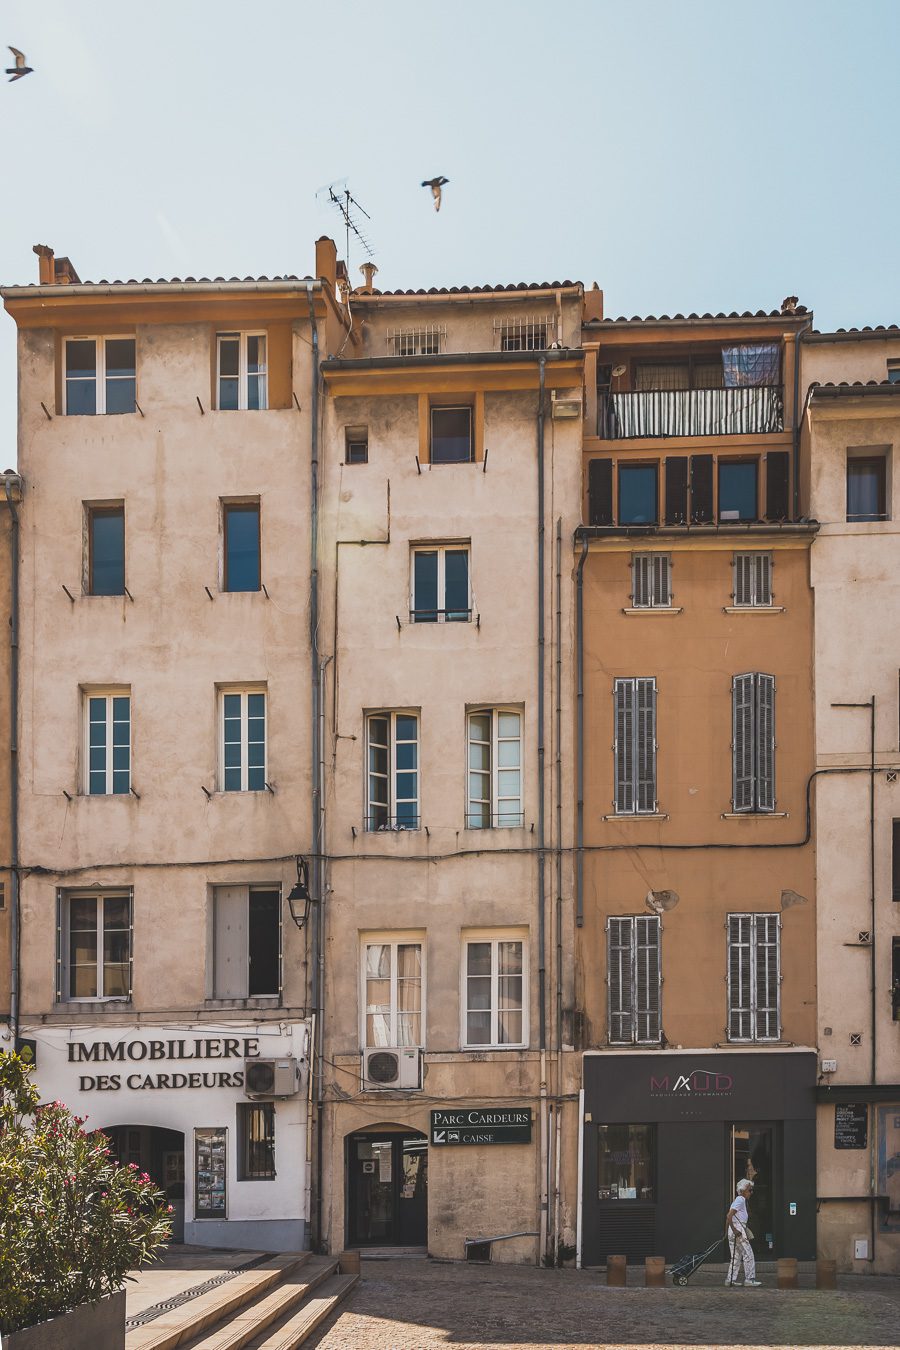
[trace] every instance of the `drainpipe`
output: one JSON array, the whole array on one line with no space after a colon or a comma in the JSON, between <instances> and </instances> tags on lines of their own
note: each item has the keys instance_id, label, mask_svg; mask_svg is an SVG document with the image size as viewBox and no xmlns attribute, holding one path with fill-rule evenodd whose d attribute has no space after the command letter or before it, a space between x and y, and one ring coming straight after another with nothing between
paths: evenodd
<instances>
[{"instance_id":1,"label":"drainpipe","mask_svg":"<svg viewBox=\"0 0 900 1350\"><path fill-rule=\"evenodd\" d=\"M544 451L545 425L545 360L542 355L539 362L539 396L537 420L537 483L538 505L537 594L537 643L538 651L537 674L538 834L538 948L541 1137L540 1146L540 1261L546 1260L549 1197L546 1051L545 854L545 616L544 610L545 500L545 474Z\"/></svg>"},{"instance_id":2,"label":"drainpipe","mask_svg":"<svg viewBox=\"0 0 900 1350\"><path fill-rule=\"evenodd\" d=\"M556 1027L555 1045L557 1058L557 1087L559 1091L560 1061L562 1042L562 877L563 873L562 854L562 756L561 752L562 708L561 694L562 680L561 575L562 535L562 519L558 517L556 529L556 679L555 734L556 743L555 766L556 810Z\"/></svg>"},{"instance_id":3,"label":"drainpipe","mask_svg":"<svg viewBox=\"0 0 900 1350\"><path fill-rule=\"evenodd\" d=\"M589 542L585 536L582 541L582 551L576 567L576 673L577 683L576 706L577 717L576 734L576 848L575 852L576 872L576 925L582 928L584 921L583 885L584 805L584 648L583 625L583 572L588 552Z\"/></svg>"},{"instance_id":4,"label":"drainpipe","mask_svg":"<svg viewBox=\"0 0 900 1350\"><path fill-rule=\"evenodd\" d=\"M17 480L21 486L21 479L5 476L4 481L5 493L11 519L10 539L11 587L10 650L10 815L11 843L10 970L10 1032L14 1050L19 1028L20 974L19 826L18 771L18 695L19 673L19 516L12 497L12 482Z\"/></svg>"},{"instance_id":5,"label":"drainpipe","mask_svg":"<svg viewBox=\"0 0 900 1350\"><path fill-rule=\"evenodd\" d=\"M803 335L810 330L813 320L811 316L806 324L797 331L794 337L794 371L792 455L793 465L793 520L798 520L800 511L800 484L799 480L800 458L801 414L799 407L799 398L801 374L800 367L800 345Z\"/></svg>"}]
</instances>

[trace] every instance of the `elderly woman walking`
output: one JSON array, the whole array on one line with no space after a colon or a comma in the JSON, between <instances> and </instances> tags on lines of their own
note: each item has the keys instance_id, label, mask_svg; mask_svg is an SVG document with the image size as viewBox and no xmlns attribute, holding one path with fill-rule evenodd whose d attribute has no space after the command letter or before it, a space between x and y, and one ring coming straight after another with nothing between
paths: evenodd
<instances>
[{"instance_id":1,"label":"elderly woman walking","mask_svg":"<svg viewBox=\"0 0 900 1350\"><path fill-rule=\"evenodd\" d=\"M747 1200L753 1191L753 1182L748 1179L742 1179L737 1184L735 1197L728 1212L726 1223L726 1231L730 1252L729 1268L725 1283L727 1288L741 1283L738 1277L743 1266L743 1283L745 1287L757 1287L762 1284L756 1277L755 1260L750 1241L753 1235L749 1228L749 1218L747 1206Z\"/></svg>"}]
</instances>

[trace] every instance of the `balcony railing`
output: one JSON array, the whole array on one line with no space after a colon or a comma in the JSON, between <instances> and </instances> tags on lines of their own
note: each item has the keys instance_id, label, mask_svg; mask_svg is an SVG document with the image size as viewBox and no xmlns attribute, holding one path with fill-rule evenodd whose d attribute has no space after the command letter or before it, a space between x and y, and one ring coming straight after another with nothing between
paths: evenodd
<instances>
[{"instance_id":1,"label":"balcony railing","mask_svg":"<svg viewBox=\"0 0 900 1350\"><path fill-rule=\"evenodd\" d=\"M783 389L779 386L653 390L606 394L601 397L598 409L598 435L604 439L683 437L743 434L764 434L784 430Z\"/></svg>"}]
</instances>

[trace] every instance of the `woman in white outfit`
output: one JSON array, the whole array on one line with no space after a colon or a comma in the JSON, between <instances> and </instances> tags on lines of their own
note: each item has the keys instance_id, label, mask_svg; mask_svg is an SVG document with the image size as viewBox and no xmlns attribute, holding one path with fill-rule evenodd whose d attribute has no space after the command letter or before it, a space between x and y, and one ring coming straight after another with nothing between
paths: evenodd
<instances>
[{"instance_id":1,"label":"woman in white outfit","mask_svg":"<svg viewBox=\"0 0 900 1350\"><path fill-rule=\"evenodd\" d=\"M748 1179L743 1179L737 1183L736 1194L727 1215L726 1228L730 1252L729 1268L725 1284L729 1287L741 1283L738 1277L743 1266L743 1285L758 1287L761 1283L756 1277L755 1260L750 1241L752 1234L749 1228L749 1218L746 1199L753 1193L753 1182Z\"/></svg>"}]
</instances>

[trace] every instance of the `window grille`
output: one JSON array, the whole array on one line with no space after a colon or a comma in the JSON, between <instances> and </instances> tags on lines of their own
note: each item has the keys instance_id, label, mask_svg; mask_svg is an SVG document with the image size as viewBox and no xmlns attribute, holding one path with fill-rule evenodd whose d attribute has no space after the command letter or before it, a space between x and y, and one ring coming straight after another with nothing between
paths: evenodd
<instances>
[{"instance_id":1,"label":"window grille","mask_svg":"<svg viewBox=\"0 0 900 1350\"><path fill-rule=\"evenodd\" d=\"M733 600L736 607L748 607L769 606L773 604L772 581L772 556L767 553L735 553L734 560Z\"/></svg>"},{"instance_id":2,"label":"window grille","mask_svg":"<svg viewBox=\"0 0 900 1350\"><path fill-rule=\"evenodd\" d=\"M780 920L778 914L729 914L728 919L728 1038L733 1041L779 1040L780 1036Z\"/></svg>"},{"instance_id":3,"label":"window grille","mask_svg":"<svg viewBox=\"0 0 900 1350\"><path fill-rule=\"evenodd\" d=\"M389 329L387 336L391 354L395 356L436 355L445 350L447 331L445 326L431 324L417 327L401 327Z\"/></svg>"},{"instance_id":4,"label":"window grille","mask_svg":"<svg viewBox=\"0 0 900 1350\"><path fill-rule=\"evenodd\" d=\"M616 679L614 687L615 735L614 750L615 774L615 812L621 814L654 814L657 808L656 795L656 684L654 678Z\"/></svg>"},{"instance_id":5,"label":"window grille","mask_svg":"<svg viewBox=\"0 0 900 1350\"><path fill-rule=\"evenodd\" d=\"M660 1037L660 921L658 917L644 916L609 917L607 924L608 948L608 1038L612 1044L656 1044Z\"/></svg>"},{"instance_id":6,"label":"window grille","mask_svg":"<svg viewBox=\"0 0 900 1350\"><path fill-rule=\"evenodd\" d=\"M555 338L555 321L552 315L531 315L503 320L494 320L494 331L501 351L529 351L546 350Z\"/></svg>"},{"instance_id":7,"label":"window grille","mask_svg":"<svg viewBox=\"0 0 900 1350\"><path fill-rule=\"evenodd\" d=\"M671 607L671 560L669 555L660 553L634 554L632 561L633 573L633 584L632 599L634 607L647 608L659 607L666 608Z\"/></svg>"},{"instance_id":8,"label":"window grille","mask_svg":"<svg viewBox=\"0 0 900 1350\"><path fill-rule=\"evenodd\" d=\"M771 674L747 673L733 677L733 794L732 803L734 812L773 812L775 808L774 774L775 764L775 724L774 707L775 679Z\"/></svg>"},{"instance_id":9,"label":"window grille","mask_svg":"<svg viewBox=\"0 0 900 1350\"><path fill-rule=\"evenodd\" d=\"M261 1180L276 1178L275 1157L275 1103L238 1103L238 1119L240 1139L240 1180Z\"/></svg>"}]
</instances>

